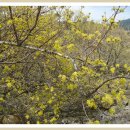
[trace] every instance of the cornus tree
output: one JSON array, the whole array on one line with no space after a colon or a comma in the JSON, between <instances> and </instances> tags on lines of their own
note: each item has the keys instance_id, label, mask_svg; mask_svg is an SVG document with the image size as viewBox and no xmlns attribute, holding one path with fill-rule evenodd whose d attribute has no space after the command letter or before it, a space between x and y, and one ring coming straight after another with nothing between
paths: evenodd
<instances>
[{"instance_id":1,"label":"cornus tree","mask_svg":"<svg viewBox=\"0 0 130 130\"><path fill-rule=\"evenodd\" d=\"M117 113L116 109L124 106L123 101L127 100L125 94L126 85L128 81L130 68L126 63L122 63L121 56L128 38L126 31L120 28L115 20L117 15L125 10L119 7L113 8L113 14L110 18L102 17L102 23L96 23L90 19L91 14L85 15L81 9L76 15L69 7L38 7L0 7L0 72L1 70L0 78L0 103L1 123L34 123L40 124L57 123L66 123L62 120L69 116L76 117L81 116L81 123L100 123L101 117L97 116L106 112L110 117ZM9 117L11 121L9 122ZM14 119L18 121L13 121Z\"/></svg>"}]
</instances>

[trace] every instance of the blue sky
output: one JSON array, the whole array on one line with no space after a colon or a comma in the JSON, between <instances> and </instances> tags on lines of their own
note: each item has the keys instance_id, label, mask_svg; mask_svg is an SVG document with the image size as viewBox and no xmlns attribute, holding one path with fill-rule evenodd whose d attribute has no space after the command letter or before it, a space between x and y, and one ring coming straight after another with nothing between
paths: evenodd
<instances>
[{"instance_id":1,"label":"blue sky","mask_svg":"<svg viewBox=\"0 0 130 130\"><path fill-rule=\"evenodd\" d=\"M112 14L113 13L112 8L114 7L110 6L87 6L86 8L86 5L83 9L84 13L87 14L90 12L91 14L91 19L92 19L96 21L101 21L102 15L107 14L105 15L109 18ZM121 20L130 18L130 6L126 8L124 13L119 14L118 13L117 20ZM77 11L82 7L78 6L72 6L71 8L76 12Z\"/></svg>"}]
</instances>

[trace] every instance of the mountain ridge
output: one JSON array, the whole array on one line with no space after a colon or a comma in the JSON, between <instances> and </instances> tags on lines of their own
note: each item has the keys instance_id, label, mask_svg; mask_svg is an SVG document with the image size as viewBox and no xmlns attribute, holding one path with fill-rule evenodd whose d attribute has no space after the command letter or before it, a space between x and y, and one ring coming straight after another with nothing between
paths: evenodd
<instances>
[{"instance_id":1,"label":"mountain ridge","mask_svg":"<svg viewBox=\"0 0 130 130\"><path fill-rule=\"evenodd\" d=\"M120 21L120 26L126 30L130 30L130 18L128 19L127 19Z\"/></svg>"}]
</instances>

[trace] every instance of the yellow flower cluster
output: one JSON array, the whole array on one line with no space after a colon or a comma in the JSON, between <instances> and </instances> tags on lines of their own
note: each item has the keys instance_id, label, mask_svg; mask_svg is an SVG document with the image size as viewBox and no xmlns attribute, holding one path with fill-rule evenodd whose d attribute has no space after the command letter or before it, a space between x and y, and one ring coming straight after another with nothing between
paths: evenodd
<instances>
[{"instance_id":1,"label":"yellow flower cluster","mask_svg":"<svg viewBox=\"0 0 130 130\"><path fill-rule=\"evenodd\" d=\"M126 79L125 78L121 78L120 80L120 84L124 86L126 83Z\"/></svg>"},{"instance_id":2,"label":"yellow flower cluster","mask_svg":"<svg viewBox=\"0 0 130 130\"><path fill-rule=\"evenodd\" d=\"M115 67L111 67L110 70L110 71L112 74L115 73Z\"/></svg>"},{"instance_id":3,"label":"yellow flower cluster","mask_svg":"<svg viewBox=\"0 0 130 130\"><path fill-rule=\"evenodd\" d=\"M73 84L69 84L67 87L67 89L72 90L76 89L77 87L77 85Z\"/></svg>"},{"instance_id":4,"label":"yellow flower cluster","mask_svg":"<svg viewBox=\"0 0 130 130\"><path fill-rule=\"evenodd\" d=\"M111 115L115 114L115 108L111 107L109 110L109 112Z\"/></svg>"},{"instance_id":5,"label":"yellow flower cluster","mask_svg":"<svg viewBox=\"0 0 130 130\"><path fill-rule=\"evenodd\" d=\"M67 78L65 75L61 75L61 74L58 76L62 82L65 82Z\"/></svg>"},{"instance_id":6,"label":"yellow flower cluster","mask_svg":"<svg viewBox=\"0 0 130 130\"><path fill-rule=\"evenodd\" d=\"M122 40L118 37L116 37L110 36L106 38L106 42L109 43L120 43L121 41Z\"/></svg>"},{"instance_id":7,"label":"yellow flower cluster","mask_svg":"<svg viewBox=\"0 0 130 130\"><path fill-rule=\"evenodd\" d=\"M87 105L87 106L93 109L96 109L97 107L96 103L95 103L94 99L89 99L89 101L88 99L86 103Z\"/></svg>"},{"instance_id":8,"label":"yellow flower cluster","mask_svg":"<svg viewBox=\"0 0 130 130\"><path fill-rule=\"evenodd\" d=\"M102 101L100 102L111 105L114 103L114 100L110 94L106 94L104 95L106 96L102 97Z\"/></svg>"},{"instance_id":9,"label":"yellow flower cluster","mask_svg":"<svg viewBox=\"0 0 130 130\"><path fill-rule=\"evenodd\" d=\"M72 81L76 81L78 77L78 72L73 72L75 73L72 73L71 77L70 77Z\"/></svg>"}]
</instances>

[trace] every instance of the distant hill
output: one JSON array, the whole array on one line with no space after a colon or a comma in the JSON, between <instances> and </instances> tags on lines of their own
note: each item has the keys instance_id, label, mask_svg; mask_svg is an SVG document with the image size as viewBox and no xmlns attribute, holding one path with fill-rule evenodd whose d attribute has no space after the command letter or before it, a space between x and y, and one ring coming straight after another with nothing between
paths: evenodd
<instances>
[{"instance_id":1,"label":"distant hill","mask_svg":"<svg viewBox=\"0 0 130 130\"><path fill-rule=\"evenodd\" d=\"M127 20L123 20L120 22L120 26L124 28L126 30L130 30L130 19L125 19Z\"/></svg>"}]
</instances>

